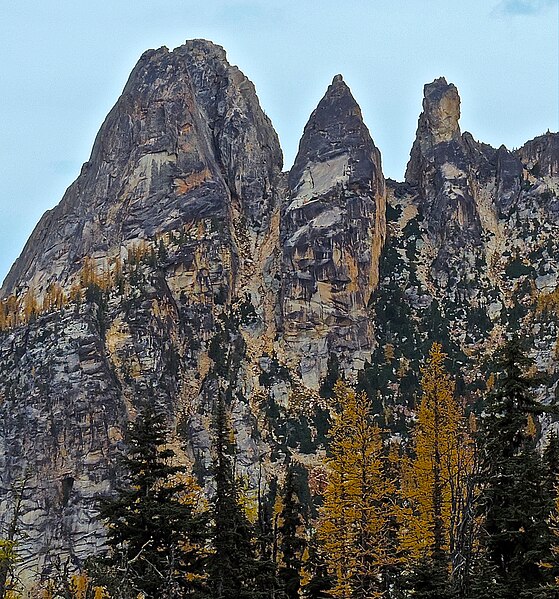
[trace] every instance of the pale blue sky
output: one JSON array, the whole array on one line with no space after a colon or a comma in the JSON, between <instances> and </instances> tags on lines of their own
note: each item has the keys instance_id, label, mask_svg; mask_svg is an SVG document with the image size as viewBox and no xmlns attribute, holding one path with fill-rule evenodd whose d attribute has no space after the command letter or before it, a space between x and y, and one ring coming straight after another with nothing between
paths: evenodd
<instances>
[{"instance_id":1,"label":"pale blue sky","mask_svg":"<svg viewBox=\"0 0 559 599\"><path fill-rule=\"evenodd\" d=\"M462 100L462 129L495 146L515 147L549 129L555 131L559 128L559 41L558 0L125 0L0 0L0 279L6 273L43 211L55 205L89 156L95 134L105 116L118 97L135 62L145 49L165 45L172 49L187 39L202 37L225 46L230 62L238 65L255 84L262 104L279 133L287 167L291 164L306 120L336 73L342 73L358 101L376 143L382 153L385 175L402 180L420 109L423 84L443 75L458 86Z\"/></svg>"}]
</instances>

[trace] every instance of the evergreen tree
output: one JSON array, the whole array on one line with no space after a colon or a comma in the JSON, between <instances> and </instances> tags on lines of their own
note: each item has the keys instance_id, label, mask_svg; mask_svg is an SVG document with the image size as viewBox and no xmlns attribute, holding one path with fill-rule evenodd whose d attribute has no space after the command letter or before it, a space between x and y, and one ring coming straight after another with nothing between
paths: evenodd
<instances>
[{"instance_id":1,"label":"evergreen tree","mask_svg":"<svg viewBox=\"0 0 559 599\"><path fill-rule=\"evenodd\" d=\"M11 598L19 597L18 588L18 580L16 574L16 565L20 559L19 550L19 540L23 535L21 519L24 499L27 489L28 482L30 477L30 472L26 470L22 480L17 481L12 487L10 494L11 504L9 510L12 514L8 519L6 530L1 531L6 534L0 538L0 599Z\"/></svg>"},{"instance_id":2,"label":"evergreen tree","mask_svg":"<svg viewBox=\"0 0 559 599\"><path fill-rule=\"evenodd\" d=\"M551 431L548 436L546 445L543 452L543 460L546 476L546 485L550 497L555 497L556 486L559 481L559 436L556 431Z\"/></svg>"},{"instance_id":3,"label":"evergreen tree","mask_svg":"<svg viewBox=\"0 0 559 599\"><path fill-rule=\"evenodd\" d=\"M319 392L320 396L329 399L334 396L334 391L337 381L343 379L343 373L341 370L339 361L337 355L334 353L330 353L327 362L327 371L325 376L321 382Z\"/></svg>"},{"instance_id":4,"label":"evergreen tree","mask_svg":"<svg viewBox=\"0 0 559 599\"><path fill-rule=\"evenodd\" d=\"M256 597L275 599L278 595L281 586L277 570L277 534L274 511L274 502L275 492L271 491L265 495L258 489L258 515L255 533L255 552L257 569L256 574ZM276 486L273 480L271 486Z\"/></svg>"},{"instance_id":5,"label":"evergreen tree","mask_svg":"<svg viewBox=\"0 0 559 599\"><path fill-rule=\"evenodd\" d=\"M556 485L555 490L555 495L554 508L551 519L552 543L551 548L553 559L550 565L552 574L554 579L550 586L556 590L558 597L559 595L559 486Z\"/></svg>"},{"instance_id":6,"label":"evergreen tree","mask_svg":"<svg viewBox=\"0 0 559 599\"><path fill-rule=\"evenodd\" d=\"M204 574L206 526L206 515L197 513L197 495L192 482L182 476L184 468L170 464L175 454L167 445L167 432L163 414L156 412L154 405L150 403L141 411L136 420L129 428L127 439L128 453L123 459L123 466L129 475L129 485L119 489L116 497L101 502L100 516L107 524L107 543L111 550L108 556L90 561L89 571L99 584L108 586L112 597L119 598L135 597L141 592L146 598L179 597L204 597Z\"/></svg>"},{"instance_id":7,"label":"evergreen tree","mask_svg":"<svg viewBox=\"0 0 559 599\"><path fill-rule=\"evenodd\" d=\"M339 411L334 415L331 432L330 456L327 460L327 480L319 529L319 535L328 569L333 581L330 596L344 599L373 598L383 596L382 571L393 557L388 554L388 532L390 525L390 498L393 493L392 485L383 477L383 446L380 429L371 423L371 416L367 400L364 394L358 397L355 392L340 381L334 387L334 398Z\"/></svg>"},{"instance_id":8,"label":"evergreen tree","mask_svg":"<svg viewBox=\"0 0 559 599\"><path fill-rule=\"evenodd\" d=\"M280 514L280 524L278 528L279 540L279 547L281 554L281 564L278 570L278 576L285 594L286 599L299 599L300 593L303 559L303 554L307 543L303 536L304 522L301 504L295 486L295 474L293 465L289 463L284 484L282 499L282 508Z\"/></svg>"},{"instance_id":9,"label":"evergreen tree","mask_svg":"<svg viewBox=\"0 0 559 599\"><path fill-rule=\"evenodd\" d=\"M233 466L234 445L223 398L220 394L217 402L214 419L214 451L215 455L213 470L216 488L212 508L213 525L212 538L213 552L210 556L208 566L209 585L212 599L252 599L259 596L265 596L259 587L260 566L257 561L255 553L253 528L239 502L239 494Z\"/></svg>"},{"instance_id":10,"label":"evergreen tree","mask_svg":"<svg viewBox=\"0 0 559 599\"><path fill-rule=\"evenodd\" d=\"M487 398L487 403L482 421L480 445L482 458L481 491L479 504L484 533L481 538L485 571L489 571L500 594L506 599L513 598L531 599L555 596L542 588L551 582L552 574L544 565L551 562L551 534L548 522L552 501L541 456L536 450L537 436L535 424L537 416L544 408L535 401L531 390L532 382L526 373L533 362L526 356L518 338L514 338L505 345L498 354L496 385Z\"/></svg>"},{"instance_id":11,"label":"evergreen tree","mask_svg":"<svg viewBox=\"0 0 559 599\"><path fill-rule=\"evenodd\" d=\"M328 599L332 596L329 592L332 587L333 582L332 578L328 572L325 556L323 554L321 546L315 534L311 534L308 544L304 551L302 558L301 595L304 599Z\"/></svg>"}]
</instances>

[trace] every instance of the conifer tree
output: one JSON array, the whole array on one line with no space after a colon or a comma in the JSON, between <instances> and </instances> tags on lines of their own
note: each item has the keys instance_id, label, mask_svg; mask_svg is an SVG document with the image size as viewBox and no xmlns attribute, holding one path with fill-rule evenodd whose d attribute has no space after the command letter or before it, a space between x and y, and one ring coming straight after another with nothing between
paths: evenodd
<instances>
[{"instance_id":1,"label":"conifer tree","mask_svg":"<svg viewBox=\"0 0 559 599\"><path fill-rule=\"evenodd\" d=\"M331 596L330 591L333 581L328 572L325 556L323 554L322 548L315 533L311 533L302 557L301 584L301 596L305 599L329 599Z\"/></svg>"},{"instance_id":2,"label":"conifer tree","mask_svg":"<svg viewBox=\"0 0 559 599\"><path fill-rule=\"evenodd\" d=\"M10 509L11 514L8 520L6 529L1 531L3 535L0 539L0 599L14 599L20 595L17 591L18 582L15 570L17 563L20 559L19 548L19 540L23 533L21 519L25 495L27 490L27 486L30 476L30 472L26 470L22 479L18 481L12 486L10 496L11 496Z\"/></svg>"},{"instance_id":3,"label":"conifer tree","mask_svg":"<svg viewBox=\"0 0 559 599\"><path fill-rule=\"evenodd\" d=\"M149 402L130 427L127 435L128 453L123 459L123 466L129 475L129 484L119 489L116 497L101 502L100 516L107 524L107 543L111 550L108 556L90 562L88 571L98 584L109 588L111 597L122 598L134 597L141 592L146 598L181 597L204 597L204 578L206 526L206 515L197 513L197 495L192 483L179 478L185 468L172 465L174 453L167 445L167 432L163 414L156 412L154 405Z\"/></svg>"},{"instance_id":4,"label":"conifer tree","mask_svg":"<svg viewBox=\"0 0 559 599\"><path fill-rule=\"evenodd\" d=\"M208 563L208 580L212 599L251 599L258 596L258 565L255 554L253 529L239 502L239 493L233 465L234 445L223 398L220 393L217 402L214 419L214 451L215 455L213 470L216 488L211 511L213 520L212 542L213 550Z\"/></svg>"},{"instance_id":5,"label":"conifer tree","mask_svg":"<svg viewBox=\"0 0 559 599\"><path fill-rule=\"evenodd\" d=\"M280 514L280 524L278 528L279 540L279 547L281 554L281 564L278 570L278 576L286 599L298 599L301 583L303 560L303 554L307 543L303 535L304 527L304 521L301 504L298 497L295 484L295 474L293 465L290 463L287 470L282 497L282 508Z\"/></svg>"},{"instance_id":6,"label":"conifer tree","mask_svg":"<svg viewBox=\"0 0 559 599\"><path fill-rule=\"evenodd\" d=\"M550 497L555 497L556 493L556 487L559 480L559 436L555 431L551 431L548 437L543 453L543 460L546 476L547 489Z\"/></svg>"},{"instance_id":7,"label":"conifer tree","mask_svg":"<svg viewBox=\"0 0 559 599\"><path fill-rule=\"evenodd\" d=\"M369 406L364 394L359 396L341 381L335 384L334 399L339 411L334 415L331 431L330 456L327 460L327 481L319 529L319 535L328 569L333 581L330 596L345 599L372 599L383 595L382 570L390 560L387 541L390 513L390 497L394 490L383 476L383 447L380 428L372 423Z\"/></svg>"},{"instance_id":8,"label":"conifer tree","mask_svg":"<svg viewBox=\"0 0 559 599\"><path fill-rule=\"evenodd\" d=\"M519 597L523 599L556 597L556 592L545 591L544 586L551 582L552 574L544 565L551 562L551 535L548 521L552 501L541 456L536 449L537 439L534 428L535 418L544 408L535 401L531 390L532 382L526 373L533 363L526 355L518 338L513 338L498 353L496 386L488 396L482 423L480 444L482 457L481 492L479 504L484 533L481 538L483 554L476 577L483 579L483 570L490 570L496 590L493 595L484 594L483 590L476 596L485 597L500 595L506 599Z\"/></svg>"},{"instance_id":9,"label":"conifer tree","mask_svg":"<svg viewBox=\"0 0 559 599\"><path fill-rule=\"evenodd\" d=\"M445 355L440 344L434 342L422 374L421 385L422 395L412 436L412 456L404 465L402 492L406 508L401 513L400 547L409 557L412 573L410 585L418 597L438 597L450 595L450 577L453 558L460 549L458 531L466 516L466 503L468 479L473 469L473 444L467 433L467 424L460 405L454 396L454 385L444 367Z\"/></svg>"},{"instance_id":10,"label":"conifer tree","mask_svg":"<svg viewBox=\"0 0 559 599\"><path fill-rule=\"evenodd\" d=\"M551 588L554 588L559 596L559 483L555 488L554 507L550 522L552 535L551 550L553 559L550 565L551 567L551 572L553 576L553 580L550 584Z\"/></svg>"}]
</instances>

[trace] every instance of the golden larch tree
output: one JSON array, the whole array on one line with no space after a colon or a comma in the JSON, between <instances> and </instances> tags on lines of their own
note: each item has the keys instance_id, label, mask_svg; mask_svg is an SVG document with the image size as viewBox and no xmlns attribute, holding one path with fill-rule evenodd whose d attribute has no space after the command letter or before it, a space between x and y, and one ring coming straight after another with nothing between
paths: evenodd
<instances>
[{"instance_id":1,"label":"golden larch tree","mask_svg":"<svg viewBox=\"0 0 559 599\"><path fill-rule=\"evenodd\" d=\"M394 489L392 483L386 480L383 474L383 445L381 431L372 421L369 405L365 394L358 395L343 382L338 381L334 388L334 404L339 407L334 415L331 429L330 456L326 459L327 479L318 533L328 569L333 581L332 596L343 599L372 599L383 596L383 569L391 562L389 537L391 506Z\"/></svg>"},{"instance_id":2,"label":"golden larch tree","mask_svg":"<svg viewBox=\"0 0 559 599\"><path fill-rule=\"evenodd\" d=\"M403 468L402 491L405 508L401 513L400 546L411 560L428 559L445 554L451 559L458 548L458 531L463 525L467 510L468 486L471 481L475 455L473 442L468 433L468 423L462 406L455 396L455 386L444 366L445 356L439 343L433 343L426 366L422 370L421 390L422 394L411 442L411 457L404 461Z\"/></svg>"}]
</instances>

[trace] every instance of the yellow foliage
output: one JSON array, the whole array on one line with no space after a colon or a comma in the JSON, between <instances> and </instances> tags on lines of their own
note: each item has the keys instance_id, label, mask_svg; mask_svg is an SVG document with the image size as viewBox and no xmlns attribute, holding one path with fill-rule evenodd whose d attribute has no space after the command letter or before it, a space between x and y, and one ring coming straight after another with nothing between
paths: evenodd
<instances>
[{"instance_id":1,"label":"yellow foliage","mask_svg":"<svg viewBox=\"0 0 559 599\"><path fill-rule=\"evenodd\" d=\"M42 599L54 599L55 597L55 590L53 581L48 580L45 587L42 591Z\"/></svg>"},{"instance_id":2,"label":"yellow foliage","mask_svg":"<svg viewBox=\"0 0 559 599\"><path fill-rule=\"evenodd\" d=\"M23 314L25 322L29 322L32 318L38 314L38 305L34 290L30 288L24 296L23 301Z\"/></svg>"},{"instance_id":3,"label":"yellow foliage","mask_svg":"<svg viewBox=\"0 0 559 599\"><path fill-rule=\"evenodd\" d=\"M110 596L108 592L105 587L96 586L95 588L94 586L94 594L93 599L110 599Z\"/></svg>"},{"instance_id":4,"label":"yellow foliage","mask_svg":"<svg viewBox=\"0 0 559 599\"><path fill-rule=\"evenodd\" d=\"M259 509L258 500L258 490L252 487L246 479L241 478L238 482L239 494L239 503L249 521L254 524L258 519L258 513Z\"/></svg>"},{"instance_id":5,"label":"yellow foliage","mask_svg":"<svg viewBox=\"0 0 559 599\"><path fill-rule=\"evenodd\" d=\"M390 363L395 357L395 349L393 344L389 343L387 343L384 347L384 356L386 363Z\"/></svg>"},{"instance_id":6,"label":"yellow foliage","mask_svg":"<svg viewBox=\"0 0 559 599\"><path fill-rule=\"evenodd\" d=\"M540 294L537 298L536 304L536 308L537 312L552 312L559 315L559 286L553 292Z\"/></svg>"},{"instance_id":7,"label":"yellow foliage","mask_svg":"<svg viewBox=\"0 0 559 599\"><path fill-rule=\"evenodd\" d=\"M17 561L18 557L17 550L17 541L5 539L0 539L0 562L8 562L12 563Z\"/></svg>"},{"instance_id":8,"label":"yellow foliage","mask_svg":"<svg viewBox=\"0 0 559 599\"><path fill-rule=\"evenodd\" d=\"M465 500L466 482L474 467L474 452L473 443L467 432L468 426L461 406L454 396L454 385L444 368L445 357L440 344L434 342L426 365L422 370L422 396L412 437L412 458L403 461L402 492L406 508L401 512L400 547L413 559L429 557L436 551L453 551L458 526L462 520Z\"/></svg>"},{"instance_id":9,"label":"yellow foliage","mask_svg":"<svg viewBox=\"0 0 559 599\"><path fill-rule=\"evenodd\" d=\"M81 573L72 575L70 582L70 590L72 594L72 599L86 599L87 593L89 586L90 581L88 575Z\"/></svg>"},{"instance_id":10,"label":"yellow foliage","mask_svg":"<svg viewBox=\"0 0 559 599\"><path fill-rule=\"evenodd\" d=\"M529 438L535 438L537 434L537 430L535 422L533 416L530 414L528 414L526 428L526 436Z\"/></svg>"},{"instance_id":11,"label":"yellow foliage","mask_svg":"<svg viewBox=\"0 0 559 599\"><path fill-rule=\"evenodd\" d=\"M51 310L59 310L64 306L66 302L66 298L64 292L61 287L58 283L51 283L47 288L47 290L43 299L42 308L41 312L47 312Z\"/></svg>"},{"instance_id":12,"label":"yellow foliage","mask_svg":"<svg viewBox=\"0 0 559 599\"><path fill-rule=\"evenodd\" d=\"M367 399L364 395L359 396L339 380L334 387L334 399L340 410L333 418L330 450L332 455L326 461L327 479L318 533L329 571L333 579L332 597L346 599L360 597L371 599L382 596L379 587L379 575L383 567L391 563L394 558L391 554L388 538L390 526L391 501L394 491L393 485L383 476L383 444L379 427L373 424Z\"/></svg>"},{"instance_id":13,"label":"yellow foliage","mask_svg":"<svg viewBox=\"0 0 559 599\"><path fill-rule=\"evenodd\" d=\"M93 285L97 286L103 291L108 291L113 288L122 286L123 280L123 267L122 260L118 257L111 261L108 266L98 270L95 260L89 256L83 258L81 269L78 274L78 281L73 284L66 295L58 282L49 284L41 302L38 302L34 289L30 289L23 295L17 296L13 294L0 302L0 331L9 329L28 322L34 317L53 310L60 310L69 302L79 302L82 298L84 289ZM138 264L150 253L155 251L155 243L142 240L141 242L128 250L128 259L131 264Z\"/></svg>"},{"instance_id":14,"label":"yellow foliage","mask_svg":"<svg viewBox=\"0 0 559 599\"><path fill-rule=\"evenodd\" d=\"M197 482L194 476L183 472L179 472L170 477L165 484L166 488L168 486L183 485L183 490L179 492L177 499L182 504L188 506L196 513L201 513L208 508L206 498L202 489Z\"/></svg>"},{"instance_id":15,"label":"yellow foliage","mask_svg":"<svg viewBox=\"0 0 559 599\"><path fill-rule=\"evenodd\" d=\"M80 273L80 288L86 288L91 286L95 286L106 292L112 285L110 273L103 268L99 274L95 261L91 257L87 256L83 259L82 267Z\"/></svg>"}]
</instances>

